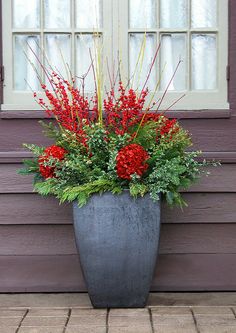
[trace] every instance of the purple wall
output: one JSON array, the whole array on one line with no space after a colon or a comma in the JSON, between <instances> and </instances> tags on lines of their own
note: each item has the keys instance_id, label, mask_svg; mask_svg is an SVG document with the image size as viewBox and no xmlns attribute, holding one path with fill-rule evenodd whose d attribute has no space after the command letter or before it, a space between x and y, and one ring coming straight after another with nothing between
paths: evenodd
<instances>
[{"instance_id":1,"label":"purple wall","mask_svg":"<svg viewBox=\"0 0 236 333\"><path fill-rule=\"evenodd\" d=\"M189 204L184 213L177 209L171 210L166 207L163 208L163 223L161 237L160 255L154 280L152 290L236 290L236 204L236 40L236 1L231 0L229 14L230 23L229 56L230 71L229 92L230 110L183 112L171 113L181 119L182 124L192 132L195 148L202 149L206 157L222 159L223 166L213 170L211 176L203 180L184 195ZM37 120L43 116L41 112L13 112L7 111L0 113L0 292L51 291L84 291L85 287L75 248L70 204L58 207L57 201L52 198L44 199L32 193L31 179L15 174L23 158L29 155L22 150L22 142L47 144L47 140L43 138ZM2 98L2 89L0 89L0 98Z\"/></svg>"}]
</instances>

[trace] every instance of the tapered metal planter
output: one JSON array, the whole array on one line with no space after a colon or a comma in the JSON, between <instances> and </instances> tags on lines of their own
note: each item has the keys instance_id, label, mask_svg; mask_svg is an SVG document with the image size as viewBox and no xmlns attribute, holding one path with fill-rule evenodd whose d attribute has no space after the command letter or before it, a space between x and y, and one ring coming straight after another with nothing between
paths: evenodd
<instances>
[{"instance_id":1,"label":"tapered metal planter","mask_svg":"<svg viewBox=\"0 0 236 333\"><path fill-rule=\"evenodd\" d=\"M86 206L79 208L76 202L73 203L74 225L77 246L83 271L89 294L93 306L97 308L128 307L144 307L146 303L153 275L157 257L160 228L160 202L155 203L150 199L149 195L135 200L131 198L128 191L124 191L121 195L113 195L108 192L102 195L93 195Z\"/></svg>"}]
</instances>

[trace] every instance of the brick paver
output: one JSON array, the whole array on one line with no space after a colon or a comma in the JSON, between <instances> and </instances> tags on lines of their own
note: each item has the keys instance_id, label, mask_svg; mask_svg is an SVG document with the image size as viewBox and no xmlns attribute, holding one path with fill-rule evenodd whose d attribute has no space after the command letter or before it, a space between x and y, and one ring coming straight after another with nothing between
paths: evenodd
<instances>
[{"instance_id":1,"label":"brick paver","mask_svg":"<svg viewBox=\"0 0 236 333\"><path fill-rule=\"evenodd\" d=\"M162 307L155 307L151 308L152 310L152 316L161 315L191 315L191 309L188 307L175 307L166 306Z\"/></svg>"},{"instance_id":2,"label":"brick paver","mask_svg":"<svg viewBox=\"0 0 236 333\"><path fill-rule=\"evenodd\" d=\"M71 317L78 316L87 316L92 315L98 317L102 316L103 317L107 315L107 310L105 309L96 309L78 308L72 308L71 313Z\"/></svg>"},{"instance_id":3,"label":"brick paver","mask_svg":"<svg viewBox=\"0 0 236 333\"><path fill-rule=\"evenodd\" d=\"M234 313L232 309L228 307L196 307L192 308L192 309L196 322L197 327L200 333L236 333L236 321Z\"/></svg>"},{"instance_id":4,"label":"brick paver","mask_svg":"<svg viewBox=\"0 0 236 333\"><path fill-rule=\"evenodd\" d=\"M110 327L108 331L110 333L152 333L151 327L149 326L137 326L133 325L135 326L130 326L114 327Z\"/></svg>"},{"instance_id":5,"label":"brick paver","mask_svg":"<svg viewBox=\"0 0 236 333\"><path fill-rule=\"evenodd\" d=\"M10 326L8 327L0 327L0 332L3 333L13 333L17 332L17 329L19 328L12 326L14 327Z\"/></svg>"},{"instance_id":6,"label":"brick paver","mask_svg":"<svg viewBox=\"0 0 236 333\"><path fill-rule=\"evenodd\" d=\"M24 327L35 327L40 326L38 327L45 326L43 327L59 326L63 327L66 323L66 317L30 317L26 316L26 317L23 321L21 326Z\"/></svg>"},{"instance_id":7,"label":"brick paver","mask_svg":"<svg viewBox=\"0 0 236 333\"><path fill-rule=\"evenodd\" d=\"M145 316L131 315L126 315L128 316L109 316L108 325L111 327L128 326L132 325L131 326L135 325L136 326L143 326L143 325L147 326L150 324L150 320L149 315Z\"/></svg>"},{"instance_id":8,"label":"brick paver","mask_svg":"<svg viewBox=\"0 0 236 333\"><path fill-rule=\"evenodd\" d=\"M208 326L201 326L199 331L201 332L199 333L236 333L236 329L235 326L231 326L227 325L218 327L219 326L206 325Z\"/></svg>"},{"instance_id":9,"label":"brick paver","mask_svg":"<svg viewBox=\"0 0 236 333\"><path fill-rule=\"evenodd\" d=\"M189 333L196 333L196 328L192 314L190 311L186 315L186 309L179 309L178 314L159 314L154 311L152 312L152 316L154 331L156 333L168 333L172 331L174 332ZM183 313L181 313L181 310L183 310Z\"/></svg>"},{"instance_id":10,"label":"brick paver","mask_svg":"<svg viewBox=\"0 0 236 333\"><path fill-rule=\"evenodd\" d=\"M94 315L90 314L92 315L82 316L75 316L70 318L68 324L68 326L87 326L85 325L92 326L106 326L106 316L100 316Z\"/></svg>"},{"instance_id":11,"label":"brick paver","mask_svg":"<svg viewBox=\"0 0 236 333\"><path fill-rule=\"evenodd\" d=\"M233 313L231 308L229 307L212 307L214 306L207 307L203 307L199 306L201 307L192 307L192 309L195 315L213 315L217 316L222 315L229 315L232 317L233 317Z\"/></svg>"},{"instance_id":12,"label":"brick paver","mask_svg":"<svg viewBox=\"0 0 236 333\"><path fill-rule=\"evenodd\" d=\"M152 328L150 319L150 315L148 309L110 309L108 317L108 332L111 333L152 333Z\"/></svg>"},{"instance_id":13,"label":"brick paver","mask_svg":"<svg viewBox=\"0 0 236 333\"><path fill-rule=\"evenodd\" d=\"M17 326L19 325L21 321L21 317L6 317L4 318L0 318L0 327L11 326Z\"/></svg>"},{"instance_id":14,"label":"brick paver","mask_svg":"<svg viewBox=\"0 0 236 333\"><path fill-rule=\"evenodd\" d=\"M64 331L64 327L21 327L17 333L63 333Z\"/></svg>"},{"instance_id":15,"label":"brick paver","mask_svg":"<svg viewBox=\"0 0 236 333\"><path fill-rule=\"evenodd\" d=\"M73 326L69 326L71 327L67 327L65 333L106 333L107 331L107 330L106 326Z\"/></svg>"},{"instance_id":16,"label":"brick paver","mask_svg":"<svg viewBox=\"0 0 236 333\"><path fill-rule=\"evenodd\" d=\"M46 308L44 309L29 309L29 311L27 315L27 317L67 317L69 312L69 309L54 309Z\"/></svg>"},{"instance_id":17,"label":"brick paver","mask_svg":"<svg viewBox=\"0 0 236 333\"><path fill-rule=\"evenodd\" d=\"M235 304L215 306L207 306L207 302L200 302L200 306L193 302L193 305L188 304L187 306L181 305L174 306L168 305L154 304L144 309L93 309L86 299L85 304L79 302L78 306L74 303L70 307L67 300L65 306L63 306L62 297L60 294L60 306L48 306L47 307L46 296L43 297L44 306L37 306L25 307L21 305L18 307L13 304L9 307L3 307L0 302L0 333L236 333L236 308ZM75 301L75 297L73 297L73 303Z\"/></svg>"},{"instance_id":18,"label":"brick paver","mask_svg":"<svg viewBox=\"0 0 236 333\"><path fill-rule=\"evenodd\" d=\"M7 318L18 317L22 318L26 312L26 310L1 310L0 308L0 318Z\"/></svg>"}]
</instances>

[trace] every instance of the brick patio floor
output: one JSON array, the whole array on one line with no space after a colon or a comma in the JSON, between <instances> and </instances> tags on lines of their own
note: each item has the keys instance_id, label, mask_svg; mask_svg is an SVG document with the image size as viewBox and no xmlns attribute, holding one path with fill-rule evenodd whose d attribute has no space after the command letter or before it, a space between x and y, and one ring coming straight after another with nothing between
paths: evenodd
<instances>
[{"instance_id":1,"label":"brick patio floor","mask_svg":"<svg viewBox=\"0 0 236 333\"><path fill-rule=\"evenodd\" d=\"M236 293L156 293L150 294L148 305L145 309L94 309L92 308L87 294L78 294L72 293L70 294L0 294L0 333L236 333Z\"/></svg>"}]
</instances>

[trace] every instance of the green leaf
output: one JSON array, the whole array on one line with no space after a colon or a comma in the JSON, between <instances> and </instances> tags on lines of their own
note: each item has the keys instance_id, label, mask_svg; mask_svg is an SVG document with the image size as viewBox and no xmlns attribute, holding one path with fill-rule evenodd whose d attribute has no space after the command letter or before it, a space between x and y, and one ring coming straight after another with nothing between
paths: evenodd
<instances>
[{"instance_id":1,"label":"green leaf","mask_svg":"<svg viewBox=\"0 0 236 333\"><path fill-rule=\"evenodd\" d=\"M32 151L35 156L39 156L42 155L45 149L44 147L40 147L36 145L32 144L23 144L23 147L27 148L28 150Z\"/></svg>"},{"instance_id":2,"label":"green leaf","mask_svg":"<svg viewBox=\"0 0 236 333\"><path fill-rule=\"evenodd\" d=\"M39 121L39 123L43 128L43 132L46 137L54 139L57 141L59 139L61 139L61 133L59 129L53 124L55 123L49 122L51 123L46 123L43 121Z\"/></svg>"},{"instance_id":3,"label":"green leaf","mask_svg":"<svg viewBox=\"0 0 236 333\"><path fill-rule=\"evenodd\" d=\"M23 160L23 165L24 163L25 168L20 169L16 172L18 172L18 174L24 175L28 175L34 173L38 173L39 170L38 161L37 159L30 159L26 160Z\"/></svg>"},{"instance_id":4,"label":"green leaf","mask_svg":"<svg viewBox=\"0 0 236 333\"><path fill-rule=\"evenodd\" d=\"M54 188L55 183L54 179L49 179L44 181L35 183L34 187L35 191L42 195L42 196L46 196L50 194L55 194L56 192Z\"/></svg>"},{"instance_id":5,"label":"green leaf","mask_svg":"<svg viewBox=\"0 0 236 333\"><path fill-rule=\"evenodd\" d=\"M173 205L174 201L174 194L171 192L167 192L166 195L167 202L171 207Z\"/></svg>"},{"instance_id":6,"label":"green leaf","mask_svg":"<svg viewBox=\"0 0 236 333\"><path fill-rule=\"evenodd\" d=\"M98 180L78 186L64 188L63 193L58 195L58 199L59 198L61 202L69 201L70 202L77 200L80 207L81 207L86 204L87 201L92 194L99 193L101 194L107 191L110 191L114 193L121 193L122 189L122 188L113 181L111 181L107 179L98 179Z\"/></svg>"},{"instance_id":7,"label":"green leaf","mask_svg":"<svg viewBox=\"0 0 236 333\"><path fill-rule=\"evenodd\" d=\"M130 186L130 192L131 196L135 197L136 199L139 196L143 197L147 192L148 190L147 186L145 184L135 183L131 183Z\"/></svg>"},{"instance_id":8,"label":"green leaf","mask_svg":"<svg viewBox=\"0 0 236 333\"><path fill-rule=\"evenodd\" d=\"M23 175L28 175L32 172L29 171L29 169L23 168L21 170L20 168L17 172L18 174Z\"/></svg>"}]
</instances>

